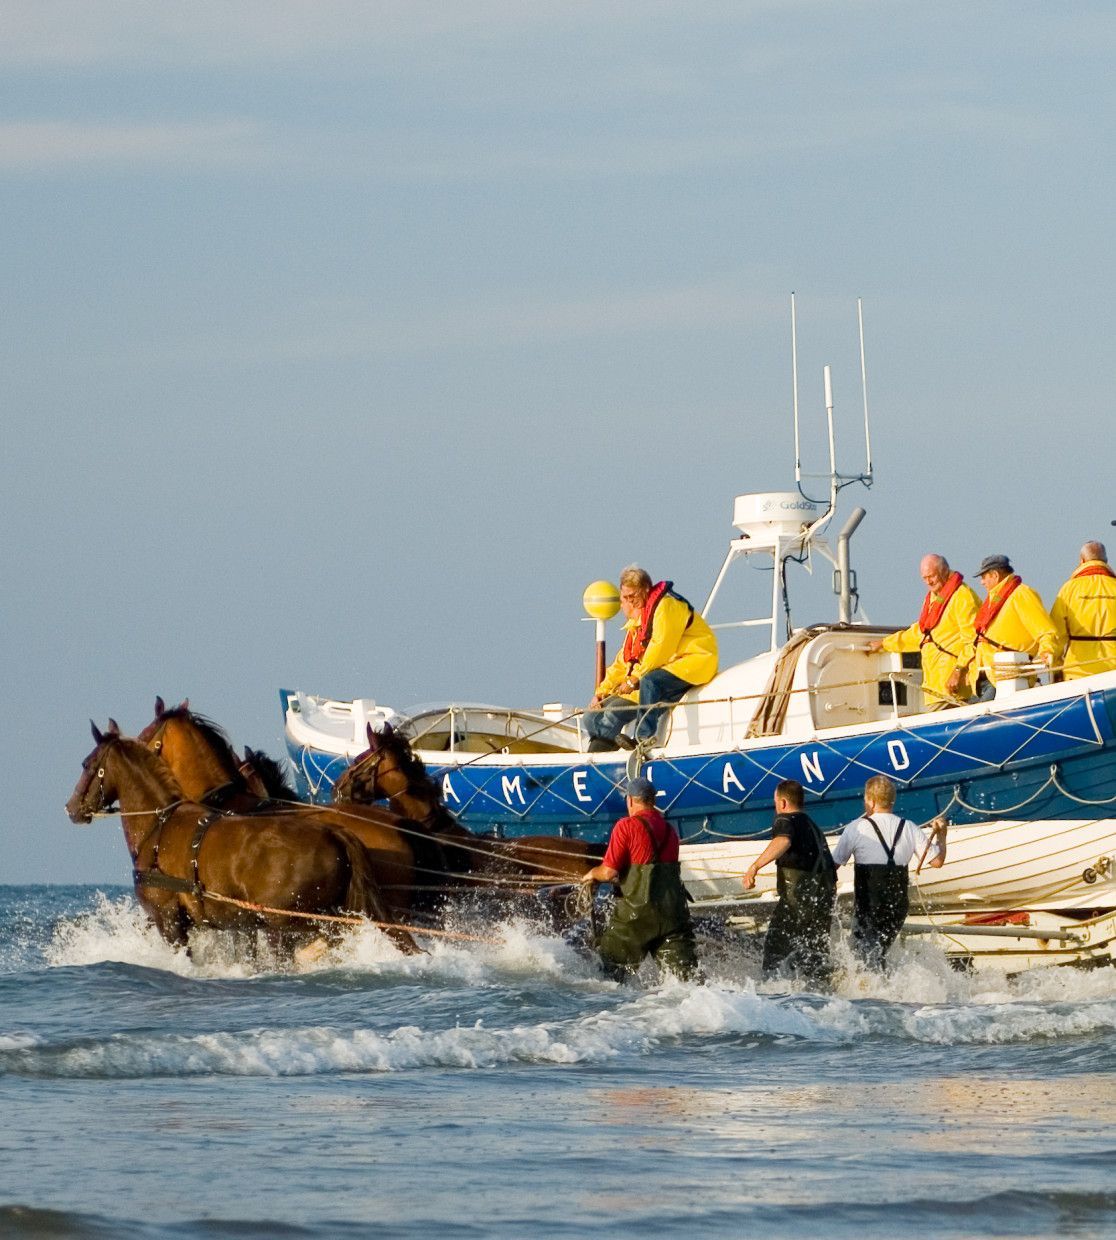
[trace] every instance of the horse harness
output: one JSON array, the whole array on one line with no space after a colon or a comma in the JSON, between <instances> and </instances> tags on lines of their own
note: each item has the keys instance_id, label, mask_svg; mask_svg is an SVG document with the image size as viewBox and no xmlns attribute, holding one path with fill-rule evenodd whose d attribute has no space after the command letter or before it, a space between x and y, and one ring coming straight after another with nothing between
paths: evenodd
<instances>
[{"instance_id":1,"label":"horse harness","mask_svg":"<svg viewBox=\"0 0 1116 1240\"><path fill-rule=\"evenodd\" d=\"M151 867L147 869L133 868L133 879L136 886L160 889L204 898L205 889L200 880L198 861L201 846L211 825L226 814L217 808L199 818L192 835L189 850L192 880L164 873L159 867L159 855L160 835L171 815L182 802L175 802L159 811L152 826L137 850L137 858L151 836L155 835Z\"/></svg>"}]
</instances>

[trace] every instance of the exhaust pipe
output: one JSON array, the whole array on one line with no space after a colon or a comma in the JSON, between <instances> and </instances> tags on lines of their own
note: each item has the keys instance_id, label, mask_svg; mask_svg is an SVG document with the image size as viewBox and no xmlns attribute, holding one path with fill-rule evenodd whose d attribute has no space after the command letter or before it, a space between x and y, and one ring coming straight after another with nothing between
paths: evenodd
<instances>
[{"instance_id":1,"label":"exhaust pipe","mask_svg":"<svg viewBox=\"0 0 1116 1240\"><path fill-rule=\"evenodd\" d=\"M837 568L834 575L834 590L839 596L839 622L850 623L852 614L851 598L857 594L855 573L849 569L849 540L867 513L863 507L856 507L838 535L837 546Z\"/></svg>"}]
</instances>

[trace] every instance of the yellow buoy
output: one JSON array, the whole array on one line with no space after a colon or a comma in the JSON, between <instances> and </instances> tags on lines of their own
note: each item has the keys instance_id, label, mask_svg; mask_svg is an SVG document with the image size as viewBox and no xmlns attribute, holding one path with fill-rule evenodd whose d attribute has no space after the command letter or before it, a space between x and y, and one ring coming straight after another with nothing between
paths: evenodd
<instances>
[{"instance_id":1,"label":"yellow buoy","mask_svg":"<svg viewBox=\"0 0 1116 1240\"><path fill-rule=\"evenodd\" d=\"M605 580L599 580L590 584L583 593L583 608L591 618L601 621L610 619L618 613L620 606L619 593L616 586Z\"/></svg>"}]
</instances>

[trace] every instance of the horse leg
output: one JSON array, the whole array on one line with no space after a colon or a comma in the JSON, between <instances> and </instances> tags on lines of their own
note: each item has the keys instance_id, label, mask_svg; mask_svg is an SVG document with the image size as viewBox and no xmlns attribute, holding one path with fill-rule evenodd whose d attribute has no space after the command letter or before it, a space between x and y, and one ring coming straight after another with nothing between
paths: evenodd
<instances>
[{"instance_id":1,"label":"horse leg","mask_svg":"<svg viewBox=\"0 0 1116 1240\"><path fill-rule=\"evenodd\" d=\"M318 936L294 948L292 955L293 961L298 967L305 967L316 963L324 957L330 948L331 944L325 936Z\"/></svg>"},{"instance_id":2,"label":"horse leg","mask_svg":"<svg viewBox=\"0 0 1116 1240\"><path fill-rule=\"evenodd\" d=\"M194 924L187 911L182 905L177 902L162 910L156 922L157 928L164 939L175 949L184 949L187 955L192 957L190 948L189 933L190 928Z\"/></svg>"},{"instance_id":3,"label":"horse leg","mask_svg":"<svg viewBox=\"0 0 1116 1240\"><path fill-rule=\"evenodd\" d=\"M349 909L361 913L377 924L404 954L425 954L405 928L391 924L397 921L396 915L390 915L380 892L370 853L355 836L342 829L335 832L345 851L349 867L349 883L346 902ZM393 907L409 906L409 893L404 893L408 898Z\"/></svg>"}]
</instances>

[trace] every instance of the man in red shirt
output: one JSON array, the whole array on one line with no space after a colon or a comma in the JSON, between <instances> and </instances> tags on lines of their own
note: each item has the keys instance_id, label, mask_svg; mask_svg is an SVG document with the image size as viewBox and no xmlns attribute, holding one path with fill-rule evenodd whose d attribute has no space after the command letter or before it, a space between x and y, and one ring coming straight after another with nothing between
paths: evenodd
<instances>
[{"instance_id":1,"label":"man in red shirt","mask_svg":"<svg viewBox=\"0 0 1116 1240\"><path fill-rule=\"evenodd\" d=\"M597 946L606 971L619 981L635 971L646 955L653 955L658 963L686 980L697 973L697 960L687 894L680 878L678 834L656 807L656 791L650 781L639 776L629 782L626 794L627 815L615 823L603 861L583 874L582 883L617 882L621 890Z\"/></svg>"}]
</instances>

